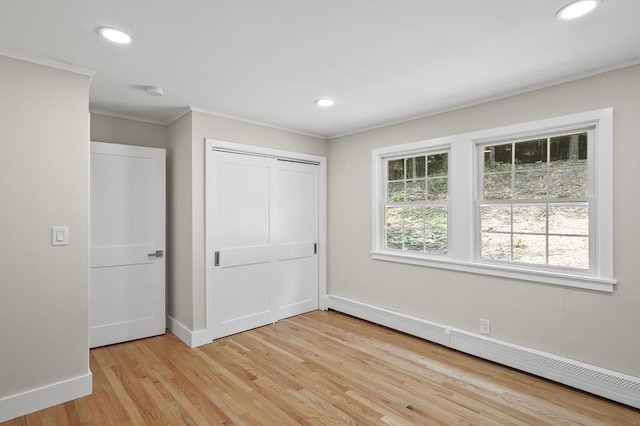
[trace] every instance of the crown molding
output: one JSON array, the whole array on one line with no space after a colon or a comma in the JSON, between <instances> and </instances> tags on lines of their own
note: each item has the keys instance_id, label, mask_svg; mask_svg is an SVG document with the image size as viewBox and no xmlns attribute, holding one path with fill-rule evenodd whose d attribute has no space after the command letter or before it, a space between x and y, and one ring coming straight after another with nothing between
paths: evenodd
<instances>
[{"instance_id":1,"label":"crown molding","mask_svg":"<svg viewBox=\"0 0 640 426\"><path fill-rule=\"evenodd\" d=\"M302 135L320 139L327 140L327 136L302 131L278 126L258 121L248 119L241 117L228 114L221 113L193 106L189 106L187 111L184 112L179 116L175 119L181 118L180 117L189 111L203 113L219 117L224 118L230 119L250 124L256 125L273 129Z\"/></svg>"},{"instance_id":2,"label":"crown molding","mask_svg":"<svg viewBox=\"0 0 640 426\"><path fill-rule=\"evenodd\" d=\"M635 58L630 60L614 64L604 67L598 68L557 79L550 80L526 87L505 92L492 96L482 98L450 107L439 109L420 115L375 125L338 134L328 136L327 139L331 140L362 133L382 128L401 124L430 117L437 115L462 109L475 106L494 101L535 91L578 80L621 69L640 64L640 58Z\"/></svg>"},{"instance_id":3,"label":"crown molding","mask_svg":"<svg viewBox=\"0 0 640 426\"><path fill-rule=\"evenodd\" d=\"M43 58L36 57L20 53L4 50L0 50L0 56L4 56L10 58L48 67L78 74L89 77L91 79L97 72L67 64Z\"/></svg>"}]
</instances>

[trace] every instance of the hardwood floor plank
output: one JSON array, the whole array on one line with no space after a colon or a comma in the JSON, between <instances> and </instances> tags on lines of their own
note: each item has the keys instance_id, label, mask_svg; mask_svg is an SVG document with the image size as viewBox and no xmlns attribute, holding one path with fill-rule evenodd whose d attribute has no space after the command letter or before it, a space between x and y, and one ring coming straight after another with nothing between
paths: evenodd
<instances>
[{"instance_id":1,"label":"hardwood floor plank","mask_svg":"<svg viewBox=\"0 0 640 426\"><path fill-rule=\"evenodd\" d=\"M68 425L262 425L268 426L321 425L515 425L575 425L640 426L640 411L527 374L338 313L317 311L280 321L275 324L227 337L195 349L188 348L172 334L90 350L94 387L92 395L6 422L1 426Z\"/></svg>"}]
</instances>

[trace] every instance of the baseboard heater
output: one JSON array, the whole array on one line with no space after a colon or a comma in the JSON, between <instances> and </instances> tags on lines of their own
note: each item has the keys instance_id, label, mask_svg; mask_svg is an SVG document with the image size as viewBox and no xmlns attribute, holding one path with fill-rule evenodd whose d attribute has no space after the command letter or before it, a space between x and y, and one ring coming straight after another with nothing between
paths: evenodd
<instances>
[{"instance_id":1,"label":"baseboard heater","mask_svg":"<svg viewBox=\"0 0 640 426\"><path fill-rule=\"evenodd\" d=\"M350 315L418 337L485 359L545 378L640 409L640 378L605 369L529 348L505 342L425 320L382 308L333 295L327 295L327 308Z\"/></svg>"}]
</instances>

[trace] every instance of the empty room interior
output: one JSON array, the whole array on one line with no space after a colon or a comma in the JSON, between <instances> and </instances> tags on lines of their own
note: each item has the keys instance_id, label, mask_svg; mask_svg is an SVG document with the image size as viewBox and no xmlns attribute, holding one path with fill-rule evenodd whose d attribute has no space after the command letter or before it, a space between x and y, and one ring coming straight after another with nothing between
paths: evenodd
<instances>
[{"instance_id":1,"label":"empty room interior","mask_svg":"<svg viewBox=\"0 0 640 426\"><path fill-rule=\"evenodd\" d=\"M0 421L4 425L85 424L296 425L300 424L479 425L640 425L640 0L528 0L160 1L0 0Z\"/></svg>"}]
</instances>

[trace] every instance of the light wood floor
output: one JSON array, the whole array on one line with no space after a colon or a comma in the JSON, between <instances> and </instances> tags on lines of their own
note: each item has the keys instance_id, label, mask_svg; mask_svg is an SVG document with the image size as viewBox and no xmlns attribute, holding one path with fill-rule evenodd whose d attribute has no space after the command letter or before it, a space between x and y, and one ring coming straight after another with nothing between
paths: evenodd
<instances>
[{"instance_id":1,"label":"light wood floor","mask_svg":"<svg viewBox=\"0 0 640 426\"><path fill-rule=\"evenodd\" d=\"M190 349L171 334L92 350L91 358L94 386L92 395L7 422L2 425L260 425L381 424L404 425L640 425L640 411L460 353L338 313L318 311L281 321L275 324L221 339L196 349Z\"/></svg>"}]
</instances>

